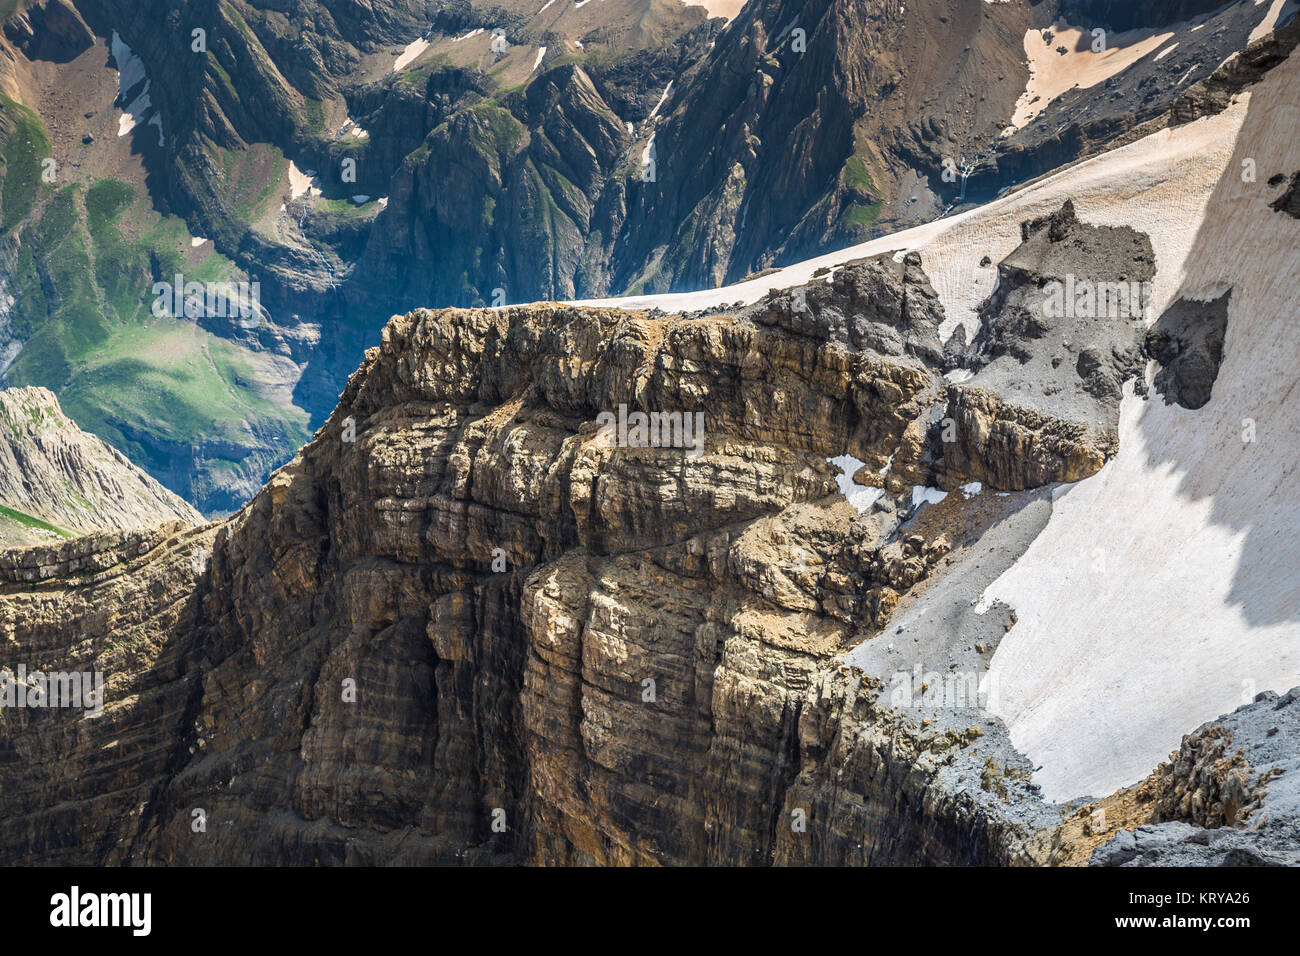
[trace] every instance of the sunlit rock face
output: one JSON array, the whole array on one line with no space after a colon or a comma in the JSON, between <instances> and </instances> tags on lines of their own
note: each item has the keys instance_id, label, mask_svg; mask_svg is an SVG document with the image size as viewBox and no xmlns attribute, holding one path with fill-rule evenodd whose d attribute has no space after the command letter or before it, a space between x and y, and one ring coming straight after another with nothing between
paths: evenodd
<instances>
[{"instance_id":1,"label":"sunlit rock face","mask_svg":"<svg viewBox=\"0 0 1300 956\"><path fill-rule=\"evenodd\" d=\"M602 304L419 310L391 319L316 436L233 517L205 528L167 522L0 553L0 857L7 862L145 864L1059 864L1152 862L1167 851L1228 861L1294 862L1294 794L1278 782L1295 763L1292 538L1295 403L1288 401L1292 327L1296 240L1286 180L1300 165L1286 122L1297 69L1279 44L1228 66L1140 137L982 207L725 288ZM523 94L559 140L561 112L622 149L578 70L559 67ZM103 676L103 696L51 708L4 676L20 666L23 674ZM1068 290L1136 284L1151 314L1103 315ZM455 120L514 149L513 128L493 114ZM765 86L728 91L761 106ZM1255 182L1240 177L1245 156L1260 166ZM737 36L763 32L740 16Z\"/></svg>"}]
</instances>

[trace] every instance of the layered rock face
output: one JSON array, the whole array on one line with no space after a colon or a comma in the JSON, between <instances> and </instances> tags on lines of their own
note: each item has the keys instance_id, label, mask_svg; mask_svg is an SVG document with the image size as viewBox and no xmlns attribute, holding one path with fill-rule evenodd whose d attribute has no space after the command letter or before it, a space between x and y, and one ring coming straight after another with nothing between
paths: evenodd
<instances>
[{"instance_id":1,"label":"layered rock face","mask_svg":"<svg viewBox=\"0 0 1300 956\"><path fill-rule=\"evenodd\" d=\"M200 525L204 520L191 506L132 464L126 457L93 435L85 434L64 415L55 396L45 388L0 389L0 504L10 511L0 516L0 545L13 546L51 541L78 533L106 529L146 529L168 520Z\"/></svg>"},{"instance_id":2,"label":"layered rock face","mask_svg":"<svg viewBox=\"0 0 1300 956\"><path fill-rule=\"evenodd\" d=\"M967 863L1047 860L1054 851L1042 832L1050 820L996 722L975 713L926 725L888 705L880 677L837 663L836 654L874 631L898 595L929 575L953 544L932 523L913 526L905 545L888 543L906 509L859 514L839 493L828 457L848 452L881 469L943 388L938 370L910 354L851 353L795 314L687 318L544 305L524 309L420 312L392 321L322 432L244 511L217 529L164 529L146 541L111 536L17 555L0 590L0 629L8 667L106 673L103 716L21 709L5 715L0 846L7 861L112 862ZM670 423L643 447L600 414L636 411L705 418L702 443ZM881 265L846 268L841 290L878 283L881 329L902 322L904 282ZM935 337L923 316L914 321L917 342Z\"/></svg>"},{"instance_id":3,"label":"layered rock face","mask_svg":"<svg viewBox=\"0 0 1300 956\"><path fill-rule=\"evenodd\" d=\"M1029 781L1031 767L977 702L930 701L955 675L918 678L914 702L887 668L848 666L841 655L856 645L890 641L895 608L978 563L991 534L1031 499L1014 490L1046 480L1036 432L975 475L948 461L930 417L960 394L985 395L991 431L1025 425L1027 410L973 386L944 383L942 369L967 357L943 353L922 260L845 265L826 281L772 296L742 314L666 315L545 304L500 310L419 311L391 321L317 438L240 513L221 526L92 537L60 547L0 554L0 641L6 669L105 674L103 711L8 709L0 733L0 860L25 863L250 864L1011 864L1064 862L1081 844ZM940 505L917 507L909 475L938 475L949 486L983 480L1007 495L952 493ZM880 485L870 506L851 506L829 457L852 456L858 479Z\"/></svg>"},{"instance_id":4,"label":"layered rock face","mask_svg":"<svg viewBox=\"0 0 1300 956\"><path fill-rule=\"evenodd\" d=\"M52 387L75 418L214 518L242 506L324 419L384 317L425 304L466 306L709 288L869 237L936 220L953 207L985 200L1159 126L1216 111L1294 46L1296 23L1245 48L1269 10L1246 0L1221 6L1195 29L1174 28L1208 4L1035 3L749 0L727 21L695 6L646 0L547 5L530 0L442 3L423 0L176 2L170 0L31 0L0 23L0 135L6 202L0 246L0 342L0 384ZM1030 89L1030 47L1045 49L1061 15L1079 28L1168 27L1169 39L1099 83L1093 76L1040 95ZM234 322L224 309L157 320L155 284L180 276L202 282L215 275L258 285L258 308ZM1017 127L1022 96L1043 112ZM57 183L44 180L44 160L57 162Z\"/></svg>"}]
</instances>

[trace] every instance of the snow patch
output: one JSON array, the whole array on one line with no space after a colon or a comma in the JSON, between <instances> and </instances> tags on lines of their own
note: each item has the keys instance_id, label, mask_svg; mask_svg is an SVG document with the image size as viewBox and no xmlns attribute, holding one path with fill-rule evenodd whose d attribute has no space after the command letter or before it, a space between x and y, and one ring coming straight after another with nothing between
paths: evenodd
<instances>
[{"instance_id":1,"label":"snow patch","mask_svg":"<svg viewBox=\"0 0 1300 956\"><path fill-rule=\"evenodd\" d=\"M662 94L655 106L647 117L647 122L656 116L671 92L673 85L673 81L669 81Z\"/></svg>"},{"instance_id":2,"label":"snow patch","mask_svg":"<svg viewBox=\"0 0 1300 956\"><path fill-rule=\"evenodd\" d=\"M826 460L841 469L842 473L835 478L841 492L851 505L860 513L868 511L883 494L883 488L859 485L852 480L854 475L865 466L864 462L849 455L846 454Z\"/></svg>"},{"instance_id":3,"label":"snow patch","mask_svg":"<svg viewBox=\"0 0 1300 956\"><path fill-rule=\"evenodd\" d=\"M1262 20L1254 29L1248 37L1247 45L1273 32L1284 15L1294 14L1300 6L1293 0L1272 0L1272 4ZM1257 5L1264 0L1257 0Z\"/></svg>"},{"instance_id":4,"label":"snow patch","mask_svg":"<svg viewBox=\"0 0 1300 956\"><path fill-rule=\"evenodd\" d=\"M1088 89L1114 76L1162 45L1173 36L1172 32L1158 33L1154 30L1134 30L1107 36L1107 49L1094 53L1092 33L1070 25L1062 19L1054 23L1052 39L1046 42L1042 31L1032 28L1024 35L1024 48L1031 74L1025 90L1018 101L1011 122L1013 129L1023 128L1058 98L1074 88ZM1059 46L1068 50L1064 55L1057 52Z\"/></svg>"},{"instance_id":5,"label":"snow patch","mask_svg":"<svg viewBox=\"0 0 1300 956\"><path fill-rule=\"evenodd\" d=\"M398 72L414 61L429 48L430 44L425 38L421 37L408 44L394 62L391 72Z\"/></svg>"},{"instance_id":6,"label":"snow patch","mask_svg":"<svg viewBox=\"0 0 1300 956\"><path fill-rule=\"evenodd\" d=\"M155 126L158 130L158 146L165 146L165 141L160 114L153 106L150 95L151 82L147 77L144 63L121 38L115 29L111 38L111 54L119 74L118 93L117 101L124 112L119 119L118 137L125 136L142 124ZM128 104L127 96L143 82L142 88Z\"/></svg>"},{"instance_id":7,"label":"snow patch","mask_svg":"<svg viewBox=\"0 0 1300 956\"><path fill-rule=\"evenodd\" d=\"M290 199L297 199L305 194L310 198L318 197L322 195L319 178L314 170L301 171L294 162L290 161L288 172L290 181Z\"/></svg>"},{"instance_id":8,"label":"snow patch","mask_svg":"<svg viewBox=\"0 0 1300 956\"><path fill-rule=\"evenodd\" d=\"M369 133L356 122L353 118L349 117L340 129L338 134L342 135L347 134L356 139L365 138L369 138Z\"/></svg>"},{"instance_id":9,"label":"snow patch","mask_svg":"<svg viewBox=\"0 0 1300 956\"><path fill-rule=\"evenodd\" d=\"M912 506L914 510L924 504L937 504L946 499L948 493L937 488L915 485L912 492Z\"/></svg>"},{"instance_id":10,"label":"snow patch","mask_svg":"<svg viewBox=\"0 0 1300 956\"><path fill-rule=\"evenodd\" d=\"M683 6L703 6L710 18L724 18L729 22L736 16L743 7L746 0L683 0Z\"/></svg>"},{"instance_id":11,"label":"snow patch","mask_svg":"<svg viewBox=\"0 0 1300 956\"><path fill-rule=\"evenodd\" d=\"M13 336L11 331L12 313L17 298L9 291L9 277L0 271L0 377L6 372L22 350L24 344Z\"/></svg>"}]
</instances>

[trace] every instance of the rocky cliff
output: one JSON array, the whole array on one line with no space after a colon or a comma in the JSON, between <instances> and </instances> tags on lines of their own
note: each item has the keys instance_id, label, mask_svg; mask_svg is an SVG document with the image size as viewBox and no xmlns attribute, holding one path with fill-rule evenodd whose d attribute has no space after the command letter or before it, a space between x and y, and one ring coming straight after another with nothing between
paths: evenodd
<instances>
[{"instance_id":1,"label":"rocky cliff","mask_svg":"<svg viewBox=\"0 0 1300 956\"><path fill-rule=\"evenodd\" d=\"M85 434L64 415L55 396L43 388L0 390L0 545L10 547L45 542L97 530L151 528L168 520L200 525L202 518L193 508L129 462L123 455L95 436Z\"/></svg>"},{"instance_id":2,"label":"rocky cliff","mask_svg":"<svg viewBox=\"0 0 1300 956\"><path fill-rule=\"evenodd\" d=\"M1294 861L1294 574L1296 411L1283 385L1293 378L1296 249L1293 26L1253 47L1140 130L1150 135L964 214L719 290L602 304L420 310L390 320L315 438L234 516L218 525L110 532L0 556L0 861L38 863L1018 863L1287 862ZM579 118L589 145L616 131L595 115L624 98L593 71L558 64L530 86L455 121L494 139L468 161L479 173L545 182L544 156L567 166L559 115ZM104 674L96 707L43 707L56 674ZM438 68L426 74L437 96L458 91L464 76ZM1127 293L1125 309L1098 306L1101 288Z\"/></svg>"},{"instance_id":3,"label":"rocky cliff","mask_svg":"<svg viewBox=\"0 0 1300 956\"><path fill-rule=\"evenodd\" d=\"M1087 838L1063 828L1064 809L1043 801L1001 724L983 709L979 677L1003 627L970 650L959 633L929 674L845 663L844 651L891 641L895 610L965 574L1015 525L1049 505L1032 487L1101 464L1104 446L1066 466L1035 453L1043 439L1030 428L1015 445L974 445L963 460L984 462L977 474L950 462L936 473L953 494L924 505L902 475L939 455L943 438L922 425L956 393L984 390L945 382L935 323L942 317L919 257L846 265L828 282L774 295L748 314L662 315L546 304L500 310L420 311L391 321L320 433L245 509L221 526L90 537L67 545L0 554L0 640L6 668L105 674L103 711L8 709L0 729L0 858L6 862L195 863L999 864L1065 862ZM1047 419L991 397L985 433ZM971 675L942 662L969 651ZM872 314L853 308L871 290Z\"/></svg>"},{"instance_id":4,"label":"rocky cliff","mask_svg":"<svg viewBox=\"0 0 1300 956\"><path fill-rule=\"evenodd\" d=\"M51 387L72 417L208 514L221 518L245 503L328 415L344 383L388 316L428 304L469 306L708 288L980 203L1133 137L1176 112L1180 122L1221 108L1243 83L1203 87L1221 63L1288 30L1275 4L1144 3L1140 16L1107 2L1002 3L875 0L749 0L727 21L698 6L642 0L541 4L529 0L324 2L121 0L35 0L6 18L0 36L0 148L4 183L0 246L0 385ZM190 315L155 286L187 283L257 283L257 308L234 320L221 309ZM1106 33L1106 49L1093 51L1095 29Z\"/></svg>"}]
</instances>

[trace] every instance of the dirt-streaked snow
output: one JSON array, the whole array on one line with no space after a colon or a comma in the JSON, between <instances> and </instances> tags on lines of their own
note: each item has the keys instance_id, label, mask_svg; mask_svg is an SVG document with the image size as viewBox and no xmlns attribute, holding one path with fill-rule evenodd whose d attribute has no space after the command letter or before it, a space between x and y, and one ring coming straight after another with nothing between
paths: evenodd
<instances>
[{"instance_id":1,"label":"dirt-streaked snow","mask_svg":"<svg viewBox=\"0 0 1300 956\"><path fill-rule=\"evenodd\" d=\"M392 72L397 72L416 60L420 55L428 49L430 45L429 41L423 38L417 38L405 47L403 51L396 59L392 68Z\"/></svg>"},{"instance_id":2,"label":"dirt-streaked snow","mask_svg":"<svg viewBox=\"0 0 1300 956\"><path fill-rule=\"evenodd\" d=\"M1163 138L1166 142L1200 138L1218 170L1189 169L1176 181L1183 194L1204 193L1212 212L1156 237L1157 263L1165 277L1177 277L1180 297L1205 299L1232 288L1224 360L1209 403L1197 411L1135 398L1130 385L1121 412L1119 454L1100 473L1060 493L1049 525L1019 562L989 588L982 601L1002 600L1015 608L1019 621L999 647L990 666L1000 679L999 715L1009 724L1013 742L1043 768L1035 777L1050 800L1105 793L1143 778L1190 730L1270 689L1282 692L1300 682L1300 579L1295 572L1295 540L1300 531L1300 405L1295 357L1300 351L1300 221L1268 208L1275 190L1242 180L1242 162L1249 157L1264 171L1300 169L1300 146L1293 134L1299 115L1300 58L1293 57L1218 118L1203 119Z\"/></svg>"},{"instance_id":3,"label":"dirt-streaked snow","mask_svg":"<svg viewBox=\"0 0 1300 956\"><path fill-rule=\"evenodd\" d=\"M1024 47L1031 75L1026 87L1017 104L1011 123L1011 128L1022 128L1060 96L1075 87L1087 89L1105 81L1161 46L1175 34L1171 32L1159 33L1153 30L1109 34L1105 36L1106 48L1098 53L1093 50L1094 37L1091 32L1058 20L1052 28L1052 39L1046 42L1041 31L1032 29L1025 34ZM1066 49L1064 55L1056 51L1060 46Z\"/></svg>"},{"instance_id":4,"label":"dirt-streaked snow","mask_svg":"<svg viewBox=\"0 0 1300 956\"><path fill-rule=\"evenodd\" d=\"M1144 777L1177 746L1182 736L1264 690L1284 691L1300 682L1300 576L1295 575L1295 542L1300 536L1300 293L1300 221L1268 208L1282 187L1267 187L1269 176L1300 169L1299 53L1222 113L1155 134L1071 167L975 210L787 267L749 282L706 291L599 300L600 305L689 311L755 302L769 291L807 283L815 270L866 256L917 250L946 310L945 335L959 323L973 330L976 306L991 292L995 271L977 266L985 254L999 262L1020 243L1020 222L1055 211L1069 197L1084 222L1137 228L1150 236L1157 262L1149 315L1158 316L1177 298L1212 298L1232 287L1224 361L1209 404L1195 411L1135 397L1130 383L1121 411L1119 453L1099 474L1057 492L1053 515L1028 551L985 592L983 604L1002 600L1018 617L991 660L1000 691L994 712L1008 724L1013 742L1041 769L1034 775L1049 800L1105 794ZM1242 182L1242 165L1249 158L1259 170L1254 181Z\"/></svg>"},{"instance_id":5,"label":"dirt-streaked snow","mask_svg":"<svg viewBox=\"0 0 1300 956\"><path fill-rule=\"evenodd\" d=\"M307 194L310 199L322 195L322 190L319 186L319 182L314 169L305 172L299 169L294 162L290 161L288 173L290 182L290 195L293 200Z\"/></svg>"}]
</instances>

